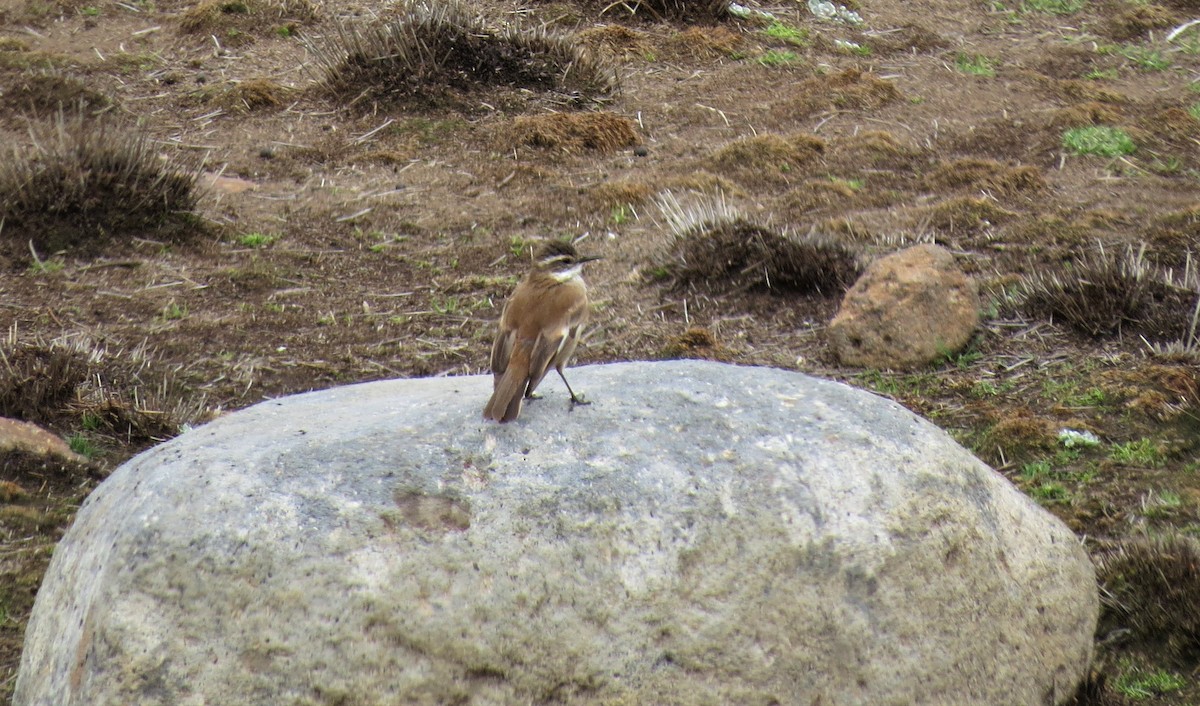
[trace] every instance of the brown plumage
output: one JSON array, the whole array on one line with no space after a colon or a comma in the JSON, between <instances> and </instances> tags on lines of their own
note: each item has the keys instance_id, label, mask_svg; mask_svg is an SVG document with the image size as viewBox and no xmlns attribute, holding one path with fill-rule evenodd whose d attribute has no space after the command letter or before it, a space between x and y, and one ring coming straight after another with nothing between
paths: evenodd
<instances>
[{"instance_id":1,"label":"brown plumage","mask_svg":"<svg viewBox=\"0 0 1200 706\"><path fill-rule=\"evenodd\" d=\"M574 352L589 311L587 288L580 274L583 263L599 258L579 255L571 244L561 241L550 241L541 248L530 271L518 285L504 307L491 354L491 366L494 377L494 391L484 410L484 417L501 422L513 421L520 413L523 400L530 398L552 365L566 384L572 404L588 404L573 392L562 371Z\"/></svg>"}]
</instances>

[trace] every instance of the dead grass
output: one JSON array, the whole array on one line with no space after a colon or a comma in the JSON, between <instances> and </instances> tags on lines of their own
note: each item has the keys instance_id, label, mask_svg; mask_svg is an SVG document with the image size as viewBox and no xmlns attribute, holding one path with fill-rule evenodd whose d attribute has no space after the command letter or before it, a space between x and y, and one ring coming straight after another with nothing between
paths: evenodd
<instances>
[{"instance_id":1,"label":"dead grass","mask_svg":"<svg viewBox=\"0 0 1200 706\"><path fill-rule=\"evenodd\" d=\"M309 22L318 16L317 6L309 0L201 0L184 11L179 20L179 27L182 32L194 34L221 34L235 28L242 31L258 34L264 34L275 30L285 22Z\"/></svg>"},{"instance_id":2,"label":"dead grass","mask_svg":"<svg viewBox=\"0 0 1200 706\"><path fill-rule=\"evenodd\" d=\"M965 234L974 233L1016 217L1016 213L1003 208L993 200L982 197L964 196L949 199L926 209L923 213L922 220L930 227L946 233L957 234Z\"/></svg>"},{"instance_id":3,"label":"dead grass","mask_svg":"<svg viewBox=\"0 0 1200 706\"><path fill-rule=\"evenodd\" d=\"M604 153L635 145L641 142L635 123L627 118L606 112L584 113L553 113L534 116L522 116L500 130L500 149L506 152L519 147L531 147L565 153L593 152Z\"/></svg>"},{"instance_id":4,"label":"dead grass","mask_svg":"<svg viewBox=\"0 0 1200 706\"><path fill-rule=\"evenodd\" d=\"M736 140L716 151L709 160L713 170L728 176L747 188L766 187L787 183L803 176L802 167L816 159L825 151L826 143L819 138L805 134L799 134L789 137L769 133Z\"/></svg>"},{"instance_id":5,"label":"dead grass","mask_svg":"<svg viewBox=\"0 0 1200 706\"><path fill-rule=\"evenodd\" d=\"M800 82L793 91L788 91L788 97L772 104L771 115L782 122L800 120L823 110L856 111L876 109L902 99L903 95L893 82L856 68L845 70L831 76L811 78Z\"/></svg>"},{"instance_id":6,"label":"dead grass","mask_svg":"<svg viewBox=\"0 0 1200 706\"><path fill-rule=\"evenodd\" d=\"M1046 182L1039 167L1024 165L1011 167L994 160L971 158L965 158L939 164L924 177L924 188L933 191L940 191L967 188L984 192L997 196L1008 197L1039 192L1046 188Z\"/></svg>"},{"instance_id":7,"label":"dead grass","mask_svg":"<svg viewBox=\"0 0 1200 706\"><path fill-rule=\"evenodd\" d=\"M265 78L253 78L234 83L218 94L213 99L214 104L224 109L241 113L248 113L258 110L282 107L289 90L273 80Z\"/></svg>"}]
</instances>

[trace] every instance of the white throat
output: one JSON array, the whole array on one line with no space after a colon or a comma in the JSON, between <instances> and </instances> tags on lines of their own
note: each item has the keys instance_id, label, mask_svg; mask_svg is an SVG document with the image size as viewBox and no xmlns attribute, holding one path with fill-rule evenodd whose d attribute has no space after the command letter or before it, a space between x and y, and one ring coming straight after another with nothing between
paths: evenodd
<instances>
[{"instance_id":1,"label":"white throat","mask_svg":"<svg viewBox=\"0 0 1200 706\"><path fill-rule=\"evenodd\" d=\"M560 272L550 272L551 276L559 283L563 283L580 277L583 263L579 263L568 269Z\"/></svg>"}]
</instances>

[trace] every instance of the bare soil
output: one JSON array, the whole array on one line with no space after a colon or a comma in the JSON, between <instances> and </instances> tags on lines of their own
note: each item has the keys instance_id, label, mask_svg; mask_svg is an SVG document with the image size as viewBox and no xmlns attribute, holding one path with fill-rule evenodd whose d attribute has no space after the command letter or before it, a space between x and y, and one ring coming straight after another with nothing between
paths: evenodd
<instances>
[{"instance_id":1,"label":"bare soil","mask_svg":"<svg viewBox=\"0 0 1200 706\"><path fill-rule=\"evenodd\" d=\"M0 0L0 142L25 153L64 102L141 129L166 164L200 165L203 188L187 238L155 229L34 254L14 225L0 232L0 313L5 361L65 347L92 352L84 375L64 394L0 410L52 428L106 470L190 424L276 396L373 379L484 373L498 307L527 265L530 245L550 236L581 239L580 248L605 257L587 272L595 304L591 329L577 356L579 363L695 357L785 368L836 379L892 397L943 427L1071 526L1098 554L1133 536L1200 530L1200 355L1155 355L1151 345L1187 339L1187 316L1143 330L1136 320L1082 330L1021 306L1021 282L1038 273L1068 273L1087 257L1145 247L1144 263L1182 278L1200 241L1200 33L1165 34L1200 13L1193 0L856 1L862 26L817 19L804 4L757 6L779 20L674 16L581 2L484 0L471 4L489 26L548 27L615 67L620 91L599 102L520 82L526 68L515 67L509 81L407 84L402 92L332 90L312 49L336 38L338 26L364 26L403 14L401 7L366 1ZM865 261L920 241L945 245L982 286L986 319L971 346L924 370L903 373L839 368L822 339L840 293L676 283L663 278L677 246L655 198L667 189L685 201L716 192L758 225L842 243ZM50 482L18 458L0 462L0 695L11 691L25 622L53 544L96 479L87 473ZM1165 647L1104 631L1098 666L1109 686L1087 697L1116 704L1138 675L1165 669L1185 684L1147 697L1155 703L1186 704L1200 698L1193 648ZM1088 125L1120 126L1137 148L1119 157L1076 155L1063 146L1064 131ZM1062 428L1094 433L1099 445L1069 449L1056 438Z\"/></svg>"}]
</instances>

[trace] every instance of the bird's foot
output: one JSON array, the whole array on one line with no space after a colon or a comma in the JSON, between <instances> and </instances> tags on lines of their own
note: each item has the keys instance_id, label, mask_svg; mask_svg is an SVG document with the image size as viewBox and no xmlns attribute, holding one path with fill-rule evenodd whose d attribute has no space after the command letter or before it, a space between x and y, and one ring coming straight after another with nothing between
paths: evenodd
<instances>
[{"instance_id":1,"label":"bird's foot","mask_svg":"<svg viewBox=\"0 0 1200 706\"><path fill-rule=\"evenodd\" d=\"M585 400L582 395L574 395L574 393L571 397L571 405L572 409L578 405L591 405L591 400Z\"/></svg>"},{"instance_id":2,"label":"bird's foot","mask_svg":"<svg viewBox=\"0 0 1200 706\"><path fill-rule=\"evenodd\" d=\"M542 399L542 395L539 393L529 393L524 396L524 399L529 401Z\"/></svg>"}]
</instances>

